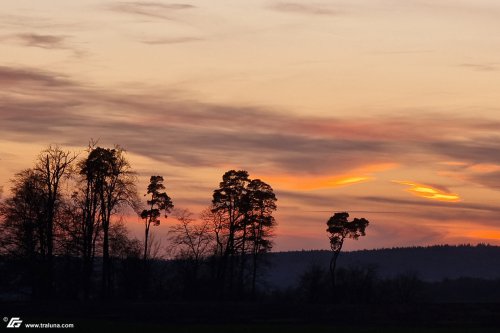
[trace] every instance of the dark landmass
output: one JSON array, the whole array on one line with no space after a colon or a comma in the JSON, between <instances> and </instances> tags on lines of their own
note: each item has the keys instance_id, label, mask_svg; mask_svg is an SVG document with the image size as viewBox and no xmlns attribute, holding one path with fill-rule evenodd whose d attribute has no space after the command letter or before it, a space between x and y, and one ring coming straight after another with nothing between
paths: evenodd
<instances>
[{"instance_id":1,"label":"dark landmass","mask_svg":"<svg viewBox=\"0 0 500 333\"><path fill-rule=\"evenodd\" d=\"M426 247L413 247L367 250L347 252L341 254L337 264L342 268L353 268L357 267L374 269L378 276L382 278L393 278L402 274L415 273L419 279L428 282L437 282L447 279L472 278L493 280L500 278L500 246L482 245L475 246L465 245L458 246L442 245ZM321 250L303 251L268 253L269 262L266 280L270 288L276 288L281 289L291 287L297 284L300 276L304 271L312 266L318 266L327 268L332 255L331 251Z\"/></svg>"},{"instance_id":2,"label":"dark landmass","mask_svg":"<svg viewBox=\"0 0 500 333\"><path fill-rule=\"evenodd\" d=\"M78 331L104 330L126 332L263 332L344 332L348 333L397 332L496 332L500 330L500 246L479 245L475 246L439 246L357 251L341 253L336 290L332 292L328 271L330 251L298 251L269 254L267 268L259 286L259 292L255 298L247 296L219 299L215 293L185 294L186 285L204 290L204 283L184 285L182 278L175 278L176 261L154 261L151 267L154 272L167 272L154 282L152 293L138 297L132 297L134 284L127 284L125 289L118 289L114 299L103 300L98 295L87 301L66 298L39 300L11 296L26 294L28 290L7 290L3 284L0 302L0 318L19 317L26 322L74 323ZM71 276L66 273L68 286L72 284Z\"/></svg>"}]
</instances>

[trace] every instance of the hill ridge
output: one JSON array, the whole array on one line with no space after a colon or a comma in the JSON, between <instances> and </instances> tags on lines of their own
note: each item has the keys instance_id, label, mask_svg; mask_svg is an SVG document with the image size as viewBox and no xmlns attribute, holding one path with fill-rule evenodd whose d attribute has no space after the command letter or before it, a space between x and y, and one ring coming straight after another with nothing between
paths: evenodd
<instances>
[{"instance_id":1,"label":"hill ridge","mask_svg":"<svg viewBox=\"0 0 500 333\"><path fill-rule=\"evenodd\" d=\"M388 278L414 271L423 281L440 281L446 279L454 279L464 277L490 279L500 278L500 246L485 244L470 245L472 244L454 245L443 244L443 245L420 246L359 250L342 252L337 263L341 268L358 267L373 267L381 278ZM313 265L319 266L327 269L332 252L328 250L300 250L298 251L274 252L268 254L269 266L266 276L266 283L273 288L285 288L294 286L302 273Z\"/></svg>"}]
</instances>

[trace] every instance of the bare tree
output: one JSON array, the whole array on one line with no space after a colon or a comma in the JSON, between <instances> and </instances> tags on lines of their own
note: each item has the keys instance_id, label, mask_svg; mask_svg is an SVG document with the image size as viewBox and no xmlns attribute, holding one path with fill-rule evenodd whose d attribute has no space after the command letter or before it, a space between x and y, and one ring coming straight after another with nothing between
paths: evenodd
<instances>
[{"instance_id":1,"label":"bare tree","mask_svg":"<svg viewBox=\"0 0 500 333\"><path fill-rule=\"evenodd\" d=\"M221 212L217 210L213 210L213 206L209 206L201 212L200 217L203 222L207 224L214 237L213 237L215 242L213 250L213 254L217 257L221 257L224 252L224 245L227 241L227 232L228 228L227 221L221 213Z\"/></svg>"},{"instance_id":2,"label":"bare tree","mask_svg":"<svg viewBox=\"0 0 500 333\"><path fill-rule=\"evenodd\" d=\"M45 242L47 247L46 264L46 292L50 296L53 286L53 267L54 229L54 219L58 207L57 207L61 193L61 183L64 177L69 176L71 170L72 164L75 160L77 156L68 151L64 151L58 145L50 145L47 149L43 150L38 157L34 170L40 175L46 193L45 216L46 229Z\"/></svg>"},{"instance_id":3,"label":"bare tree","mask_svg":"<svg viewBox=\"0 0 500 333\"><path fill-rule=\"evenodd\" d=\"M136 258L140 258L142 246L141 242L136 238L130 238L129 231L126 226L124 220L120 220L117 222L115 222L110 225L109 234L110 256L114 258L125 259L129 257Z\"/></svg>"},{"instance_id":4,"label":"bare tree","mask_svg":"<svg viewBox=\"0 0 500 333\"><path fill-rule=\"evenodd\" d=\"M209 220L196 221L193 217L193 213L186 209L176 209L173 213L178 222L176 225L170 227L169 234L169 241L175 246L177 254L182 257L193 261L198 265L201 259L207 256L212 250L213 235L210 232L211 227Z\"/></svg>"}]
</instances>

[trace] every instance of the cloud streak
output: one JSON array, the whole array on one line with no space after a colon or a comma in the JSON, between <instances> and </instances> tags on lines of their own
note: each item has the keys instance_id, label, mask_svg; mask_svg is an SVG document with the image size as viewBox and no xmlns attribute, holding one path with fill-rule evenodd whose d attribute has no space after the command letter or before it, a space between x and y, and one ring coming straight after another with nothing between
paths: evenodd
<instances>
[{"instance_id":1,"label":"cloud streak","mask_svg":"<svg viewBox=\"0 0 500 333\"><path fill-rule=\"evenodd\" d=\"M482 137L471 138L464 140L437 139L431 142L425 144L426 148L430 151L437 154L460 161L467 162L468 164L485 163L500 164L500 136L489 133Z\"/></svg>"},{"instance_id":2,"label":"cloud streak","mask_svg":"<svg viewBox=\"0 0 500 333\"><path fill-rule=\"evenodd\" d=\"M437 186L426 185L410 181L393 181L399 184L408 186L407 191L412 194L419 197L429 199L448 202L455 202L460 201L460 197L456 194L452 193L446 188L437 188Z\"/></svg>"},{"instance_id":3,"label":"cloud streak","mask_svg":"<svg viewBox=\"0 0 500 333\"><path fill-rule=\"evenodd\" d=\"M195 37L174 37L170 38L164 38L152 39L142 40L141 42L145 44L154 45L176 44L195 42L204 40L203 38Z\"/></svg>"},{"instance_id":4,"label":"cloud streak","mask_svg":"<svg viewBox=\"0 0 500 333\"><path fill-rule=\"evenodd\" d=\"M323 16L333 16L338 14L337 12L323 5L313 4L307 4L292 2L280 2L269 6L269 8L275 11L287 13L293 13L306 15Z\"/></svg>"},{"instance_id":5,"label":"cloud streak","mask_svg":"<svg viewBox=\"0 0 500 333\"><path fill-rule=\"evenodd\" d=\"M203 103L194 99L181 99L172 92L155 92L128 94L94 87L61 74L30 68L4 67L0 68L0 129L5 139L33 142L59 142L79 146L84 138L101 138L104 142L119 143L134 153L178 166L202 166L228 168L250 168L256 173L275 177L280 174L307 179L301 182L299 178L289 182L297 188L308 190L352 184L370 180L379 170L369 169L374 165L410 165L425 153L429 161L456 160L466 164L483 163L500 164L500 137L493 136L500 124L488 120L442 119L438 116L423 116L411 118L389 117L380 119L364 118L339 118L296 116L277 110L260 107ZM303 183L314 184L315 186L303 187ZM456 140L456 133L461 133L462 137ZM476 179L486 184L486 179Z\"/></svg>"},{"instance_id":6,"label":"cloud streak","mask_svg":"<svg viewBox=\"0 0 500 333\"><path fill-rule=\"evenodd\" d=\"M191 165L214 166L220 165L221 161L240 166L259 165L279 170L304 171L321 173L332 170L333 162L337 172L364 165L366 156L371 156L370 162L387 159L377 156L377 152L383 155L389 148L382 143L365 140L318 138L286 130L289 125L293 127L298 119L287 120L285 115L257 108L236 106L232 107L171 99L157 96L118 95L112 92L90 89L53 73L24 69L0 68L1 75L0 86L11 91L23 89L23 94L30 95L31 99L17 98L14 94L4 95L2 102L2 131L8 136L18 137L22 133L27 140L39 139L46 140L49 135L52 141L58 137L75 144L83 137L109 137L141 155L168 161L177 165ZM108 116L106 111L121 110L124 115ZM344 155L342 161L335 161L338 154ZM358 152L364 152L364 157L357 156Z\"/></svg>"},{"instance_id":7,"label":"cloud streak","mask_svg":"<svg viewBox=\"0 0 500 333\"><path fill-rule=\"evenodd\" d=\"M47 49L66 49L65 41L67 38L66 36L58 35L46 35L31 33L24 33L18 34L12 36L11 38L18 41L22 45L30 47L37 47Z\"/></svg>"},{"instance_id":8,"label":"cloud streak","mask_svg":"<svg viewBox=\"0 0 500 333\"><path fill-rule=\"evenodd\" d=\"M27 93L31 93L36 94L36 88L45 87L63 87L67 88L74 87L75 84L63 75L36 69L32 69L3 66L0 66L0 87L5 90L6 89L25 88Z\"/></svg>"},{"instance_id":9,"label":"cloud streak","mask_svg":"<svg viewBox=\"0 0 500 333\"><path fill-rule=\"evenodd\" d=\"M476 174L469 176L469 180L486 187L496 189L500 189L500 171L493 171L495 172L491 172Z\"/></svg>"},{"instance_id":10,"label":"cloud streak","mask_svg":"<svg viewBox=\"0 0 500 333\"><path fill-rule=\"evenodd\" d=\"M461 209L476 211L491 212L497 213L500 212L500 207L491 205L470 203L466 203L462 202L458 203L442 201L435 201L437 200L429 201L420 201L404 199L388 197L370 196L359 197L360 201L361 200L383 204L405 206L435 207L444 208L453 208L458 210Z\"/></svg>"},{"instance_id":11,"label":"cloud streak","mask_svg":"<svg viewBox=\"0 0 500 333\"><path fill-rule=\"evenodd\" d=\"M484 72L494 72L499 70L498 65L497 63L463 63L459 65L461 67L470 69L475 71Z\"/></svg>"},{"instance_id":12,"label":"cloud streak","mask_svg":"<svg viewBox=\"0 0 500 333\"><path fill-rule=\"evenodd\" d=\"M159 2L118 2L111 5L107 7L112 11L148 17L150 18L165 19L169 20L172 19L172 12L176 11L185 10L196 8L195 6L189 4L177 3L171 4L167 4Z\"/></svg>"}]
</instances>

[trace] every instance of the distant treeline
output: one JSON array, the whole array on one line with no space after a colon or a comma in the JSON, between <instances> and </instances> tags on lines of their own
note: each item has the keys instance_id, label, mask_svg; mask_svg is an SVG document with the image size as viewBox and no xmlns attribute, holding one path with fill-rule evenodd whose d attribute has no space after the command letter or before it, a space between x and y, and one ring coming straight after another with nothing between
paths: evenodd
<instances>
[{"instance_id":1,"label":"distant treeline","mask_svg":"<svg viewBox=\"0 0 500 333\"><path fill-rule=\"evenodd\" d=\"M373 267L359 267L341 268L337 271L335 296L332 300L331 282L329 272L321 266L312 265L301 274L296 285L283 289L276 289L271 293L274 300L301 303L336 303L357 304L398 303L402 304L429 303L500 303L500 278L493 279L473 278L464 277L430 282L422 280L416 272L401 273L390 277L381 277Z\"/></svg>"},{"instance_id":2,"label":"distant treeline","mask_svg":"<svg viewBox=\"0 0 500 333\"><path fill-rule=\"evenodd\" d=\"M424 247L418 246L403 248L399 247L388 249L360 250L342 253L339 259L339 267L344 268L361 267L374 269L380 278L390 278L411 272L417 274L419 279L429 282L437 282L446 279L457 279L462 277L484 279L493 279L500 278L500 247L486 244L471 245L464 244L462 245L437 245ZM321 250L269 253L270 268L266 277L266 281L270 288L286 288L296 285L300 275L313 264L324 268L328 266L331 256L331 251Z\"/></svg>"}]
</instances>

